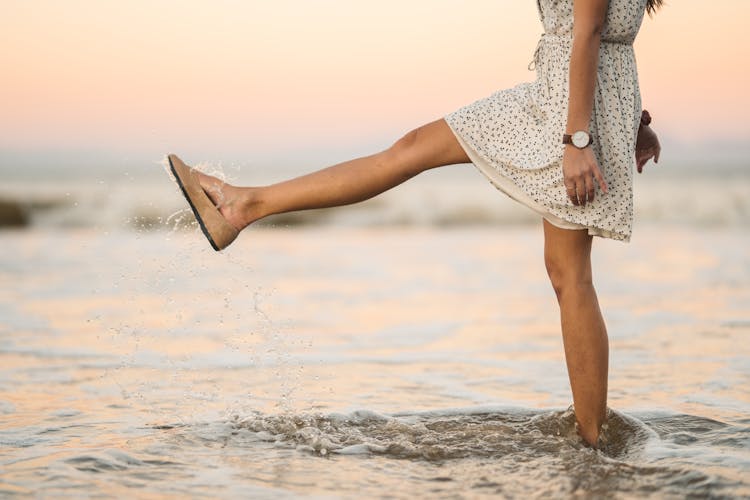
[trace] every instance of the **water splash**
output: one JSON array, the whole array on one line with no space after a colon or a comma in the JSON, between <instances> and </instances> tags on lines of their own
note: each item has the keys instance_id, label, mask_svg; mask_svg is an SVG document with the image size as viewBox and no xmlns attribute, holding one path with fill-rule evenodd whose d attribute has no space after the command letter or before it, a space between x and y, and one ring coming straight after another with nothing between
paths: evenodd
<instances>
[{"instance_id":1,"label":"water splash","mask_svg":"<svg viewBox=\"0 0 750 500\"><path fill-rule=\"evenodd\" d=\"M541 412L531 410L499 408L480 408L473 410L403 413L391 416L369 411L357 411L347 414L296 414L266 415L257 412L246 416L235 415L229 420L236 431L249 431L260 441L292 446L299 450L321 455L336 454L375 454L404 459L447 460L469 458L499 458L517 454L528 457L589 449L576 432L573 409ZM634 418L610 409L603 447L597 452L608 458L634 457L642 451L648 441L656 436L646 425Z\"/></svg>"}]
</instances>

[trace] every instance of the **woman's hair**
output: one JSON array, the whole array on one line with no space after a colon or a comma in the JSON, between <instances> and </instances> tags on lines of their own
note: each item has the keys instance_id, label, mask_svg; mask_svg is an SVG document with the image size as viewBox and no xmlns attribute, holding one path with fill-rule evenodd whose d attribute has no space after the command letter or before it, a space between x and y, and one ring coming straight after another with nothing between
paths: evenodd
<instances>
[{"instance_id":1,"label":"woman's hair","mask_svg":"<svg viewBox=\"0 0 750 500\"><path fill-rule=\"evenodd\" d=\"M655 13L657 9L661 7L663 3L663 0L648 0L646 9L650 16L651 15Z\"/></svg>"}]
</instances>

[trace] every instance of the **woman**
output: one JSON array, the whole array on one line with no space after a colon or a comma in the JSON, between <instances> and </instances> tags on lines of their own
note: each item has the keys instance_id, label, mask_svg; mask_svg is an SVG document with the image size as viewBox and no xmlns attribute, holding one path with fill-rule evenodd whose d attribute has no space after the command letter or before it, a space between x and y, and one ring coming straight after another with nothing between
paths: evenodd
<instances>
[{"instance_id":1,"label":"woman","mask_svg":"<svg viewBox=\"0 0 750 500\"><path fill-rule=\"evenodd\" d=\"M659 160L660 144L649 126L650 116L642 111L632 44L646 11L653 13L662 0L538 0L537 7L545 30L534 56L537 80L501 91L408 133L385 151L330 167L305 176L264 187L234 187L191 169L171 154L169 163L207 238L216 250L224 249L248 225L271 214L352 204L371 198L433 167L472 162L499 189L542 215L545 240L545 264L560 306L564 346L579 433L588 444L596 445L606 414L608 363L608 337L592 282L591 257L592 236L629 240L632 226L632 167L635 162L639 172L649 159Z\"/></svg>"}]
</instances>

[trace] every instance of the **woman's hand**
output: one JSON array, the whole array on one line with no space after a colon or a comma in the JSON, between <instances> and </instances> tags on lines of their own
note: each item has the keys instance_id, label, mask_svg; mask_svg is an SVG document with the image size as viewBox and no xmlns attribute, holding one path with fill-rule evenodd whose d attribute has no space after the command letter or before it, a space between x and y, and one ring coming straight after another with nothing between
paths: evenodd
<instances>
[{"instance_id":1,"label":"woman's hand","mask_svg":"<svg viewBox=\"0 0 750 500\"><path fill-rule=\"evenodd\" d=\"M597 182L603 192L607 194L608 186L602 174L591 147L587 147L583 149L579 149L569 144L565 149L563 157L563 170L564 184L569 198L574 205L578 205L585 206L587 202L594 202L595 194L595 185Z\"/></svg>"},{"instance_id":2,"label":"woman's hand","mask_svg":"<svg viewBox=\"0 0 750 500\"><path fill-rule=\"evenodd\" d=\"M641 125L638 131L636 145L636 155L637 169L638 173L642 173L644 165L652 158L654 159L654 163L658 163L661 150L660 143L656 134L649 125Z\"/></svg>"}]
</instances>

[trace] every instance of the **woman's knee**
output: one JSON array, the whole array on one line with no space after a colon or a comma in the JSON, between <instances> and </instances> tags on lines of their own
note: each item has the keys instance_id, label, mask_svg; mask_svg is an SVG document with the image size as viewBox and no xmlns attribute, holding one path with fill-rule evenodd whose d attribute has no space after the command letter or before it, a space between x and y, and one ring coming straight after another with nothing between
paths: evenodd
<instances>
[{"instance_id":1,"label":"woman's knee","mask_svg":"<svg viewBox=\"0 0 750 500\"><path fill-rule=\"evenodd\" d=\"M590 263L588 259L581 256L570 256L560 252L545 252L545 266L552 286L559 300L564 295L569 292L574 292L586 289L592 286L592 276Z\"/></svg>"},{"instance_id":2,"label":"woman's knee","mask_svg":"<svg viewBox=\"0 0 750 500\"><path fill-rule=\"evenodd\" d=\"M469 162L465 152L444 120L438 120L421 126L406 133L388 148L383 154L385 161L396 163L418 173L433 168L446 165Z\"/></svg>"},{"instance_id":3,"label":"woman's knee","mask_svg":"<svg viewBox=\"0 0 750 500\"><path fill-rule=\"evenodd\" d=\"M396 151L407 151L411 149L416 145L421 131L424 127L424 126L412 130L406 133L393 144L390 149Z\"/></svg>"},{"instance_id":4,"label":"woman's knee","mask_svg":"<svg viewBox=\"0 0 750 500\"><path fill-rule=\"evenodd\" d=\"M383 151L377 154L377 165L379 169L383 169L394 170L402 173L406 179L420 172L412 172L414 164L413 158L415 154L414 150L417 138L417 131L413 130L400 138L389 147Z\"/></svg>"},{"instance_id":5,"label":"woman's knee","mask_svg":"<svg viewBox=\"0 0 750 500\"><path fill-rule=\"evenodd\" d=\"M403 164L413 163L414 158L419 156L420 136L424 127L420 127L406 133L390 146L384 153L387 161L396 162Z\"/></svg>"},{"instance_id":6,"label":"woman's knee","mask_svg":"<svg viewBox=\"0 0 750 500\"><path fill-rule=\"evenodd\" d=\"M545 220L544 225L545 240L544 255L546 269L552 285L559 299L568 290L574 291L584 289L589 289L592 285L592 274L590 257L591 253L592 237L584 230L570 230L558 228Z\"/></svg>"}]
</instances>

